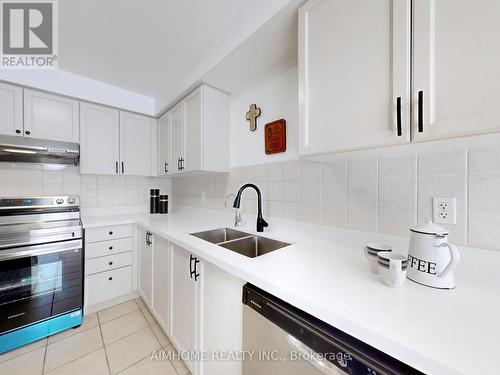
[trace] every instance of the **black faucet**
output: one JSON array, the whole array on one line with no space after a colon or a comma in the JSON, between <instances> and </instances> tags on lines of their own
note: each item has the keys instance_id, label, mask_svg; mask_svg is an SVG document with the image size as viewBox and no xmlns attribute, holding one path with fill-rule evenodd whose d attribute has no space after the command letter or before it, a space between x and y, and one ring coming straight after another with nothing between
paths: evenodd
<instances>
[{"instance_id":1,"label":"black faucet","mask_svg":"<svg viewBox=\"0 0 500 375\"><path fill-rule=\"evenodd\" d=\"M264 227L268 227L268 223L263 219L262 214L262 195L260 189L256 185L248 183L242 186L239 190L234 200L233 205L234 208L239 209L241 201L241 195L243 191L248 187L254 188L257 193L258 198L258 202L257 227L257 232L264 232Z\"/></svg>"}]
</instances>

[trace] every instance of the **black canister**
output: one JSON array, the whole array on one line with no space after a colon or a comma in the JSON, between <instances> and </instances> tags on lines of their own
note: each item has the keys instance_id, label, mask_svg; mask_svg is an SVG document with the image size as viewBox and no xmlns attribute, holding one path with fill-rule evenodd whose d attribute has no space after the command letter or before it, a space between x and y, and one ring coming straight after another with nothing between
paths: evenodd
<instances>
[{"instance_id":1,"label":"black canister","mask_svg":"<svg viewBox=\"0 0 500 375\"><path fill-rule=\"evenodd\" d=\"M150 189L150 213L153 214L159 213L159 206L160 190L158 189Z\"/></svg>"},{"instance_id":2,"label":"black canister","mask_svg":"<svg viewBox=\"0 0 500 375\"><path fill-rule=\"evenodd\" d=\"M159 213L162 214L167 214L168 212L168 195L160 195L159 198Z\"/></svg>"}]
</instances>

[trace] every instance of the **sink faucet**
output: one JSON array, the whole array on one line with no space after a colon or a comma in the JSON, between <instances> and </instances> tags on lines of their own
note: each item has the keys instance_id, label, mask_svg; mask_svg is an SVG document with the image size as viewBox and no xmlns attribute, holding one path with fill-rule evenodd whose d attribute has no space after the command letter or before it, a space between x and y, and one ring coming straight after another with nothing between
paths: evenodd
<instances>
[{"instance_id":1,"label":"sink faucet","mask_svg":"<svg viewBox=\"0 0 500 375\"><path fill-rule=\"evenodd\" d=\"M235 208L234 226L237 227L239 227L241 223L241 213L240 213L238 208ZM224 204L225 208L227 208L227 200L230 198L235 198L235 194L231 193L226 196Z\"/></svg>"},{"instance_id":2,"label":"sink faucet","mask_svg":"<svg viewBox=\"0 0 500 375\"><path fill-rule=\"evenodd\" d=\"M257 232L264 232L264 227L268 227L268 223L263 219L262 214L262 195L260 189L256 185L252 184L244 184L239 190L234 200L233 207L237 209L240 208L241 199L241 195L244 190L248 187L253 188L257 193L258 198L258 202L257 227Z\"/></svg>"}]
</instances>

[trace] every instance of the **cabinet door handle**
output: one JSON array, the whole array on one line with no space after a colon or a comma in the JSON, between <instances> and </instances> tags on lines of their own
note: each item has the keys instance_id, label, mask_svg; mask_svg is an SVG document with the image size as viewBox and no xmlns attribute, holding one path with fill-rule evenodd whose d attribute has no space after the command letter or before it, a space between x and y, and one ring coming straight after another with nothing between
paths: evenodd
<instances>
[{"instance_id":1,"label":"cabinet door handle","mask_svg":"<svg viewBox=\"0 0 500 375\"><path fill-rule=\"evenodd\" d=\"M114 279L111 277L109 277L108 280L111 281Z\"/></svg>"},{"instance_id":2,"label":"cabinet door handle","mask_svg":"<svg viewBox=\"0 0 500 375\"><path fill-rule=\"evenodd\" d=\"M18 134L22 133L21 132L21 130L17 129L16 132Z\"/></svg>"},{"instance_id":3,"label":"cabinet door handle","mask_svg":"<svg viewBox=\"0 0 500 375\"><path fill-rule=\"evenodd\" d=\"M109 231L108 233L109 235L113 235L113 231Z\"/></svg>"},{"instance_id":4,"label":"cabinet door handle","mask_svg":"<svg viewBox=\"0 0 500 375\"><path fill-rule=\"evenodd\" d=\"M107 264L111 266L112 264L113 266L113 262L111 261Z\"/></svg>"},{"instance_id":5,"label":"cabinet door handle","mask_svg":"<svg viewBox=\"0 0 500 375\"><path fill-rule=\"evenodd\" d=\"M164 167L164 172L167 173L168 173L168 163L165 162Z\"/></svg>"},{"instance_id":6,"label":"cabinet door handle","mask_svg":"<svg viewBox=\"0 0 500 375\"><path fill-rule=\"evenodd\" d=\"M419 91L418 94L418 132L420 132L420 133L424 131L424 127L423 120L424 122L423 115L423 97L424 93L423 91Z\"/></svg>"},{"instance_id":7,"label":"cabinet door handle","mask_svg":"<svg viewBox=\"0 0 500 375\"><path fill-rule=\"evenodd\" d=\"M181 169L180 164L180 158L178 158L177 163L177 168L179 172L181 170L180 167Z\"/></svg>"},{"instance_id":8,"label":"cabinet door handle","mask_svg":"<svg viewBox=\"0 0 500 375\"><path fill-rule=\"evenodd\" d=\"M109 249L110 251L113 250L113 246L109 246Z\"/></svg>"},{"instance_id":9,"label":"cabinet door handle","mask_svg":"<svg viewBox=\"0 0 500 375\"><path fill-rule=\"evenodd\" d=\"M124 163L122 160L121 165L121 171L123 175L124 173Z\"/></svg>"},{"instance_id":10,"label":"cabinet door handle","mask_svg":"<svg viewBox=\"0 0 500 375\"><path fill-rule=\"evenodd\" d=\"M145 241L146 245L148 245L149 247L150 241L150 232L148 231L146 231L146 236Z\"/></svg>"},{"instance_id":11,"label":"cabinet door handle","mask_svg":"<svg viewBox=\"0 0 500 375\"><path fill-rule=\"evenodd\" d=\"M26 136L27 135L30 135L30 131L25 131Z\"/></svg>"},{"instance_id":12,"label":"cabinet door handle","mask_svg":"<svg viewBox=\"0 0 500 375\"><path fill-rule=\"evenodd\" d=\"M194 267L194 280L197 281L197 280L200 275L197 271L198 263L200 262L198 258L196 257L195 256Z\"/></svg>"},{"instance_id":13,"label":"cabinet door handle","mask_svg":"<svg viewBox=\"0 0 500 375\"><path fill-rule=\"evenodd\" d=\"M397 113L397 136L402 136L402 125L401 106L401 97L397 97L397 103L396 107Z\"/></svg>"},{"instance_id":14,"label":"cabinet door handle","mask_svg":"<svg viewBox=\"0 0 500 375\"><path fill-rule=\"evenodd\" d=\"M119 169L118 165L118 161L116 161L115 164L115 173L118 174L119 172L118 167Z\"/></svg>"},{"instance_id":15,"label":"cabinet door handle","mask_svg":"<svg viewBox=\"0 0 500 375\"><path fill-rule=\"evenodd\" d=\"M190 255L190 260L189 264L190 270L190 278L193 278L194 273L195 275L195 270L193 268L193 262L195 258L194 257L191 253Z\"/></svg>"}]
</instances>

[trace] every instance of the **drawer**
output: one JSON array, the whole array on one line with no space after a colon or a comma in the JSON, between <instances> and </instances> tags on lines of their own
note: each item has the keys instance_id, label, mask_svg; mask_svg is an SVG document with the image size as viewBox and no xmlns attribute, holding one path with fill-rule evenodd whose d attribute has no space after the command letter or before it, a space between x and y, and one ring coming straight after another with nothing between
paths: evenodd
<instances>
[{"instance_id":1,"label":"drawer","mask_svg":"<svg viewBox=\"0 0 500 375\"><path fill-rule=\"evenodd\" d=\"M104 302L128 293L132 292L132 267L128 266L110 271L87 276L85 278L85 302L86 306L89 306Z\"/></svg>"},{"instance_id":2,"label":"drawer","mask_svg":"<svg viewBox=\"0 0 500 375\"><path fill-rule=\"evenodd\" d=\"M127 253L122 253L98 258L88 259L85 262L85 275L89 275L93 274L107 271L122 267L132 265L133 253L131 252L125 252Z\"/></svg>"},{"instance_id":3,"label":"drawer","mask_svg":"<svg viewBox=\"0 0 500 375\"><path fill-rule=\"evenodd\" d=\"M133 236L133 228L132 224L127 224L123 225L106 226L87 229L85 232L85 242L90 243L94 242L120 238L131 237Z\"/></svg>"},{"instance_id":4,"label":"drawer","mask_svg":"<svg viewBox=\"0 0 500 375\"><path fill-rule=\"evenodd\" d=\"M133 250L133 241L132 237L113 240L96 242L86 244L85 249L85 258L88 259L105 256L113 255L119 253L127 252Z\"/></svg>"}]
</instances>

